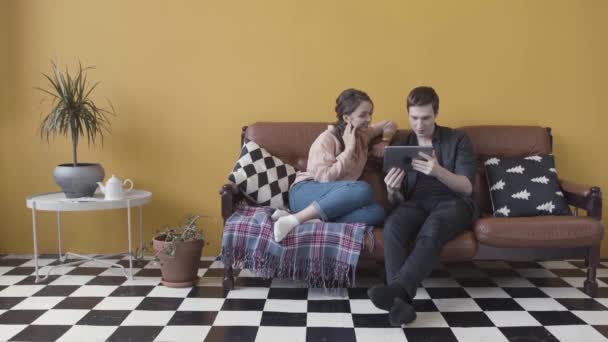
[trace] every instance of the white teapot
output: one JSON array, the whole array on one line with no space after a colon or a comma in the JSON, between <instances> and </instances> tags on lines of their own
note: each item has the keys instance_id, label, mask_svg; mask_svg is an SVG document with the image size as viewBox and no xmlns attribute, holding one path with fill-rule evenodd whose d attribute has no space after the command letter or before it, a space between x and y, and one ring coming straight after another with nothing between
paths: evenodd
<instances>
[{"instance_id":1,"label":"white teapot","mask_svg":"<svg viewBox=\"0 0 608 342\"><path fill-rule=\"evenodd\" d=\"M105 200L119 200L124 198L125 193L133 189L133 183L130 179L126 179L122 181L113 174L110 179L107 181L105 187L102 182L98 182L99 187L101 191L105 196ZM130 183L130 188L125 190L123 186L126 182Z\"/></svg>"}]
</instances>

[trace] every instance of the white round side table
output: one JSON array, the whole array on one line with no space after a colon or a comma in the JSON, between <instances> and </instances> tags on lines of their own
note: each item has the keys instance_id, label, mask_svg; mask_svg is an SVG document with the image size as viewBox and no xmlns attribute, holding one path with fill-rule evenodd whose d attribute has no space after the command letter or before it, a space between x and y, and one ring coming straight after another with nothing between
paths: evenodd
<instances>
[{"instance_id":1,"label":"white round side table","mask_svg":"<svg viewBox=\"0 0 608 342\"><path fill-rule=\"evenodd\" d=\"M27 197L26 202L27 208L31 208L32 212L34 254L35 272L36 274L35 283L46 280L55 267L68 266L75 265L89 261L93 261L113 267L121 268L126 278L133 280L133 269L132 264L134 257L132 250L131 213L131 208L139 207L140 245L139 251L143 254L143 206L151 201L152 193L147 191L134 189L126 193L124 198L119 200L104 200L102 193L95 193L94 197L76 198L70 199L66 198L64 192L57 192L37 194ZM128 224L128 252L118 253L118 255L129 255L129 274L121 264L102 260L116 254L97 257L93 257L67 252L62 257L61 244L61 212L76 211L94 211L103 210L122 209L127 208ZM36 217L37 211L55 211L57 215L58 241L59 259L63 262L70 256L83 259L67 263L64 263L51 267L42 279L39 275L37 235L37 221Z\"/></svg>"}]
</instances>

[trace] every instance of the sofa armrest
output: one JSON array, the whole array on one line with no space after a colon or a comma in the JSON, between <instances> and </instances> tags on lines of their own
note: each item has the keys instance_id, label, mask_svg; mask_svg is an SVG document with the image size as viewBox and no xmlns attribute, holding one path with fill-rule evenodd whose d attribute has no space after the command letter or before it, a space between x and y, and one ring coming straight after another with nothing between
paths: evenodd
<instances>
[{"instance_id":1,"label":"sofa armrest","mask_svg":"<svg viewBox=\"0 0 608 342\"><path fill-rule=\"evenodd\" d=\"M221 212L224 222L233 214L236 208L236 204L244 198L240 193L235 184L231 183L228 183L223 185L219 192L221 199Z\"/></svg>"},{"instance_id":2,"label":"sofa armrest","mask_svg":"<svg viewBox=\"0 0 608 342\"><path fill-rule=\"evenodd\" d=\"M558 179L560 186L568 204L587 211L587 215L601 221L602 213L602 195L599 187L579 184L563 179Z\"/></svg>"}]
</instances>

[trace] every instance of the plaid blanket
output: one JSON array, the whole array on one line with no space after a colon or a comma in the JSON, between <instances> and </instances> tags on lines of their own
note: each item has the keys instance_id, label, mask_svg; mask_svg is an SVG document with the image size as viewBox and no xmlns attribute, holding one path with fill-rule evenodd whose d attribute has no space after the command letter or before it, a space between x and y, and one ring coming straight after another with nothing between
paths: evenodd
<instances>
[{"instance_id":1,"label":"plaid blanket","mask_svg":"<svg viewBox=\"0 0 608 342\"><path fill-rule=\"evenodd\" d=\"M231 264L236 268L248 269L260 276L267 278L276 277L304 281L311 287L321 287L336 288L354 285L356 267L363 244L364 234L368 234L373 240L372 228L360 223L311 223L299 225L279 243L274 240L272 214L275 209L268 207L256 207L242 206L226 221L223 234L221 258L226 265Z\"/></svg>"}]
</instances>

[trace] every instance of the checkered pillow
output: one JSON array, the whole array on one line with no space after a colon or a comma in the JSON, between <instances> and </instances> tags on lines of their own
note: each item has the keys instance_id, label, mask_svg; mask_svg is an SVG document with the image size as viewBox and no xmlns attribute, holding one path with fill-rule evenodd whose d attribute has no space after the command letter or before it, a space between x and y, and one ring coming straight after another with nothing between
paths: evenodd
<instances>
[{"instance_id":1,"label":"checkered pillow","mask_svg":"<svg viewBox=\"0 0 608 342\"><path fill-rule=\"evenodd\" d=\"M288 195L289 189L296 177L296 170L290 165L271 155L264 149L260 147L257 143L251 141L243 145L240 157L228 178L231 181L236 184L240 191L258 204L275 208L288 208Z\"/></svg>"}]
</instances>

